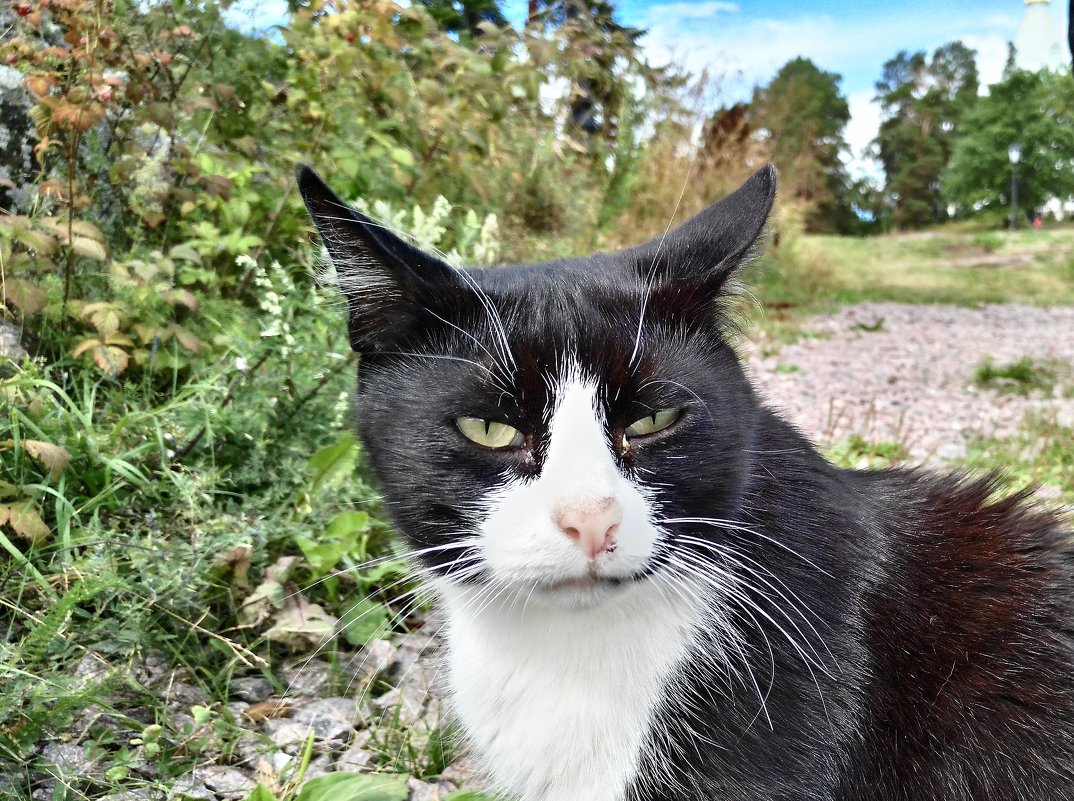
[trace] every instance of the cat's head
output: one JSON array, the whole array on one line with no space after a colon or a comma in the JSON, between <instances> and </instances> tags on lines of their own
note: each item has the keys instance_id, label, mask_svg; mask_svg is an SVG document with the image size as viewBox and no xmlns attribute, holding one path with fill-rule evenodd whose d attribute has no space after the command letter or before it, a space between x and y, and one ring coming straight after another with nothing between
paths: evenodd
<instances>
[{"instance_id":1,"label":"cat's head","mask_svg":"<svg viewBox=\"0 0 1074 801\"><path fill-rule=\"evenodd\" d=\"M457 270L343 204L308 167L299 171L299 187L320 233L348 307L350 341L360 356L359 429L395 525L425 565L443 580L508 586L536 602L582 605L596 604L661 571L677 547L677 527L688 518L734 518L749 474L749 449L759 406L726 339L725 300L733 274L755 252L775 196L775 169L765 166L733 194L663 236L626 251L528 266Z\"/></svg>"}]
</instances>

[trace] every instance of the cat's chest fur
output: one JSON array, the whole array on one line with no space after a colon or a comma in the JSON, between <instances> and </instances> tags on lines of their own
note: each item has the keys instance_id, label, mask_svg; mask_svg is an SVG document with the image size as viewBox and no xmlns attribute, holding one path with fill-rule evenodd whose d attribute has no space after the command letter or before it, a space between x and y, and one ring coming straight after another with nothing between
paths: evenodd
<instances>
[{"instance_id":1,"label":"cat's chest fur","mask_svg":"<svg viewBox=\"0 0 1074 801\"><path fill-rule=\"evenodd\" d=\"M448 616L448 673L452 701L465 733L507 792L523 801L621 801L637 775L641 755L670 682L696 640L699 609L651 584L633 589L624 603L568 612L515 605L505 608L457 587L440 588Z\"/></svg>"}]
</instances>

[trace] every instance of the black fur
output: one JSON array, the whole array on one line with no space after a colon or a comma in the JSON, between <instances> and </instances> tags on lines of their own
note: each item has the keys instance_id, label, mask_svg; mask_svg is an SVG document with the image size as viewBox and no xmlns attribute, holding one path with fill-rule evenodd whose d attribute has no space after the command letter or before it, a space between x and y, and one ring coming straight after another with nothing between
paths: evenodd
<instances>
[{"instance_id":1,"label":"black fur","mask_svg":"<svg viewBox=\"0 0 1074 801\"><path fill-rule=\"evenodd\" d=\"M1074 561L1068 532L1020 495L998 499L993 482L907 471L854 472L832 467L794 429L760 404L725 336L728 320L721 303L729 279L755 248L775 195L775 171L766 167L734 194L670 234L633 250L544 264L458 272L409 246L340 203L310 170L300 170L299 186L338 269L379 270L385 282L375 293L348 286L351 340L361 358L360 428L394 523L415 548L446 543L478 524L474 503L499 476L539 474L547 441L548 380L571 358L599 381L611 445L623 472L643 483L655 475L662 515L730 520L732 528L678 524L670 547L715 571L756 570L748 598L729 601L750 670L732 675L723 660L700 646L659 711L661 736L650 742L642 777L629 791L631 801L789 800L866 801L1057 801L1074 797ZM460 415L500 418L527 434L525 448L505 452L483 451L465 440L451 422ZM621 449L623 428L655 408L686 408L676 425L637 448ZM458 553L426 556L429 568L451 575ZM637 580L669 566L657 558Z\"/></svg>"}]
</instances>

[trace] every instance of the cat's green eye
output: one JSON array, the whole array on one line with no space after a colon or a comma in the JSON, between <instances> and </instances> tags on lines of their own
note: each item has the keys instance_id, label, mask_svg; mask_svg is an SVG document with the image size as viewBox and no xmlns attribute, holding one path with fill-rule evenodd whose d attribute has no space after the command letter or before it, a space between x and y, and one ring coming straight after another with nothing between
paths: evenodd
<instances>
[{"instance_id":1,"label":"cat's green eye","mask_svg":"<svg viewBox=\"0 0 1074 801\"><path fill-rule=\"evenodd\" d=\"M506 424L487 419L463 416L456 418L455 423L462 434L475 443L485 448L498 449L522 446L524 438L522 434L515 428Z\"/></svg>"},{"instance_id":2,"label":"cat's green eye","mask_svg":"<svg viewBox=\"0 0 1074 801\"><path fill-rule=\"evenodd\" d=\"M682 409L675 408L656 411L651 414L636 421L625 430L625 436L629 438L645 436L654 434L667 428L679 419Z\"/></svg>"}]
</instances>

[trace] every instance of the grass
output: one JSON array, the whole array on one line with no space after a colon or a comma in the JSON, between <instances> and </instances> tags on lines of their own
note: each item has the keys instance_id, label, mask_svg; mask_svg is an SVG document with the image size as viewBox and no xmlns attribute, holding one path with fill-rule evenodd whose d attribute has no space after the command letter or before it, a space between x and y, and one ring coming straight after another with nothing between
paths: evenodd
<instances>
[{"instance_id":1,"label":"grass","mask_svg":"<svg viewBox=\"0 0 1074 801\"><path fill-rule=\"evenodd\" d=\"M971 443L964 461L965 466L973 470L997 470L1009 488L1018 489L1028 486L1044 487L1044 496L1069 505L1074 504L1074 426L1046 416L1030 415L1016 436L1008 438L978 438Z\"/></svg>"},{"instance_id":2,"label":"grass","mask_svg":"<svg viewBox=\"0 0 1074 801\"><path fill-rule=\"evenodd\" d=\"M1014 302L1041 305L1061 305L1074 303L1074 229L1059 229L1050 231L1022 231L989 234L987 246L980 244L981 234L965 235L935 233L881 236L872 240L830 237L808 237L803 243L804 251L824 257L831 269L832 301L841 304L881 300L914 303L949 303L957 305Z\"/></svg>"},{"instance_id":3,"label":"grass","mask_svg":"<svg viewBox=\"0 0 1074 801\"><path fill-rule=\"evenodd\" d=\"M1035 390L1041 393L1050 394L1061 378L1071 375L1071 364L1055 359L1041 361L1023 357L1013 362L997 365L989 358L984 359L978 366L975 372L974 381L980 387L993 389L1002 393L1027 395Z\"/></svg>"},{"instance_id":4,"label":"grass","mask_svg":"<svg viewBox=\"0 0 1074 801\"><path fill-rule=\"evenodd\" d=\"M830 312L841 306L864 302L939 303L973 307L988 303L1020 303L1045 306L1074 304L1074 228L1053 228L1039 231L993 232L942 230L864 238L790 234L768 252L744 277L749 293L761 303L762 311L748 303L743 312L754 321L753 335L781 343L803 335L802 322L811 315Z\"/></svg>"}]
</instances>

